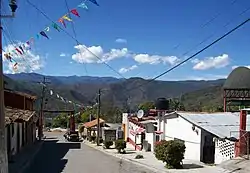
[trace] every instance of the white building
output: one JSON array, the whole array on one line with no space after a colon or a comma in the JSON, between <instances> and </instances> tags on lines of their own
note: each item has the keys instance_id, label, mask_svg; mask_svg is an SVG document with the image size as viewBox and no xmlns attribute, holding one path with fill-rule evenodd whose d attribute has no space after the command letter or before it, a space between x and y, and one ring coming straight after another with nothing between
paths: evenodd
<instances>
[{"instance_id":1,"label":"white building","mask_svg":"<svg viewBox=\"0 0 250 173\"><path fill-rule=\"evenodd\" d=\"M235 157L235 142L230 141L227 139L239 139L239 126L240 122L239 113L199 113L177 112L166 114L162 117L158 118L159 122L158 129L162 131L161 140L180 140L184 142L186 147L185 155L185 159L195 160L207 163L214 163L218 164L225 160L228 160ZM250 130L250 126L247 122L247 130Z\"/></svg>"}]
</instances>

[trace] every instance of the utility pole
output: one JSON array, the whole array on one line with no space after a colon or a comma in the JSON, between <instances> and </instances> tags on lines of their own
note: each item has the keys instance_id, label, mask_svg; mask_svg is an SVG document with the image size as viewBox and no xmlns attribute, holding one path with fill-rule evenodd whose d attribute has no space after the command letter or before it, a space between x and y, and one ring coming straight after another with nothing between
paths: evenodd
<instances>
[{"instance_id":1,"label":"utility pole","mask_svg":"<svg viewBox=\"0 0 250 173\"><path fill-rule=\"evenodd\" d=\"M99 89L98 94L98 106L97 121L97 146L101 145L100 144L99 137L100 139L100 113L101 109L100 111L101 107L101 89Z\"/></svg>"},{"instance_id":2,"label":"utility pole","mask_svg":"<svg viewBox=\"0 0 250 173\"><path fill-rule=\"evenodd\" d=\"M46 82L46 78L44 75L42 83L42 90L41 101L40 110L39 123L38 132L38 136L39 140L42 140L43 134L43 115L44 111L43 113L44 107L44 100L45 94L46 84L50 83L48 82Z\"/></svg>"},{"instance_id":3,"label":"utility pole","mask_svg":"<svg viewBox=\"0 0 250 173\"><path fill-rule=\"evenodd\" d=\"M5 131L5 114L4 95L4 84L3 65L2 50L3 52L2 45L2 32L3 28L2 27L1 20L4 18L14 18L16 9L17 9L16 1L15 0L11 0L9 4L10 8L11 8L12 14L10 15L6 15L0 14L0 169L0 173L8 173L8 164L6 140ZM0 0L0 13L2 12L2 0Z\"/></svg>"}]
</instances>

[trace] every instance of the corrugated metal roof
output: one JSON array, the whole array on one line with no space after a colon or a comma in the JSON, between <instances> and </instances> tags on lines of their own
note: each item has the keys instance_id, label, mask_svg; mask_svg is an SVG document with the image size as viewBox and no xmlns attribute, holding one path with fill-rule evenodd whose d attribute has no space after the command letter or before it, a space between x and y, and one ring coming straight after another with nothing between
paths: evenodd
<instances>
[{"instance_id":1,"label":"corrugated metal roof","mask_svg":"<svg viewBox=\"0 0 250 173\"><path fill-rule=\"evenodd\" d=\"M183 118L192 123L217 136L221 138L232 137L238 138L239 136L239 132L238 134L239 128L239 121L240 121L239 117L239 113L232 113L228 112L224 113L197 113L179 112L175 112ZM250 119L248 114L247 123L247 130L250 130Z\"/></svg>"}]
</instances>

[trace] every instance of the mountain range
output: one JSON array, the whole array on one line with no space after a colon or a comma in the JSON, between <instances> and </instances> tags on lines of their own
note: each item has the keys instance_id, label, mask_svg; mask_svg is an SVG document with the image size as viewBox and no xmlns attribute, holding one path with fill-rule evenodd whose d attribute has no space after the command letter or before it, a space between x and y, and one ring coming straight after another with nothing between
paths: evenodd
<instances>
[{"instance_id":1,"label":"mountain range","mask_svg":"<svg viewBox=\"0 0 250 173\"><path fill-rule=\"evenodd\" d=\"M177 97L182 99L186 107L191 110L197 107L197 104L204 106L208 104L217 106L221 104L221 87L226 79L213 80L203 81L205 80L197 81L193 80L185 81L159 81L161 80L152 81L137 77L126 79L122 79L111 77L74 76L45 76L41 74L33 73L21 73L17 74L5 74L5 80L9 84L6 86L11 89L36 95L41 97L41 83L43 80L44 76L48 82L47 87L46 97L48 100L48 108L65 108L65 104L54 96L50 96L49 91L50 89L67 99L83 105L93 105L96 101L98 90L101 89L101 101L102 105L109 104L119 107L127 107L136 108L138 104L148 101L153 101L160 97L171 98L175 98Z\"/></svg>"}]
</instances>

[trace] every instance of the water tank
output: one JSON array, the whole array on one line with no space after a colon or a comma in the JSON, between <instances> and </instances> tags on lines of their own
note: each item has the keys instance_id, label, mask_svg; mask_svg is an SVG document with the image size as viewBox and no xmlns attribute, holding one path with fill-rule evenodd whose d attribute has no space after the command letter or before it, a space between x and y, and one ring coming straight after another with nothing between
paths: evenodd
<instances>
[{"instance_id":1,"label":"water tank","mask_svg":"<svg viewBox=\"0 0 250 173\"><path fill-rule=\"evenodd\" d=\"M169 100L168 100L165 98L158 98L155 103L156 109L159 110L169 110Z\"/></svg>"}]
</instances>

